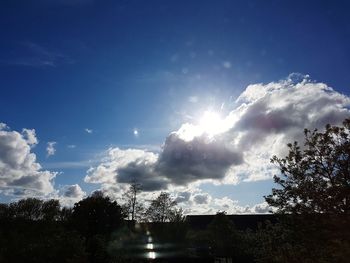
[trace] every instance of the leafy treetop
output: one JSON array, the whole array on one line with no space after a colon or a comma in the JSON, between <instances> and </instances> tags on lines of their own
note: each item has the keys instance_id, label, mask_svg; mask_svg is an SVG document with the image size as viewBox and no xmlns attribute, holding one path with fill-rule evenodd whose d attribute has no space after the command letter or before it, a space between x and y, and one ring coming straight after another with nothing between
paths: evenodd
<instances>
[{"instance_id":1,"label":"leafy treetop","mask_svg":"<svg viewBox=\"0 0 350 263\"><path fill-rule=\"evenodd\" d=\"M275 164L279 167L281 174L274 176L274 180L280 187L272 189L272 194L264 197L271 207L277 207L277 212L284 213L306 214L311 213L350 214L350 119L346 119L341 127L335 126L327 125L324 132L320 132L317 130L311 131L305 128L305 141L303 149L299 146L298 142L288 143L289 153L285 158L272 157L271 162Z\"/></svg>"}]
</instances>

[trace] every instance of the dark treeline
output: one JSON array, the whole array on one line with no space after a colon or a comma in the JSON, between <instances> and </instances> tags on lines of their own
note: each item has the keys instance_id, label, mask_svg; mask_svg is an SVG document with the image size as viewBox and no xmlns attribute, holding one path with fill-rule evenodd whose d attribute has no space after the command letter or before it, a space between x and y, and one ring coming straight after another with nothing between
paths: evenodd
<instances>
[{"instance_id":1,"label":"dark treeline","mask_svg":"<svg viewBox=\"0 0 350 263\"><path fill-rule=\"evenodd\" d=\"M163 192L146 208L139 202L136 194L140 191L136 184L131 185L126 204L123 207L100 192L96 192L75 204L72 208L61 207L59 201L30 198L7 204L0 204L0 262L89 262L148 262L152 260L163 262L191 261L196 262L213 262L217 258L229 259L233 262L283 263L306 262L310 263L349 262L350 254L350 119L346 119L341 127L327 125L324 132L305 130L305 141L302 147L297 142L288 144L289 152L285 158L273 157L271 161L277 165L281 173L273 178L279 187L272 189L272 193L264 198L273 209L277 220L261 222L257 228L237 229L234 222L223 212L219 213L204 227L198 228L190 224L184 217L168 193ZM142 223L138 223L134 220L125 220L128 218L135 219Z\"/></svg>"},{"instance_id":2,"label":"dark treeline","mask_svg":"<svg viewBox=\"0 0 350 263\"><path fill-rule=\"evenodd\" d=\"M232 258L239 262L254 262L254 252L249 245L255 242L252 232L238 231L233 224L224 213L218 213L207 227L203 229L197 229L190 226L184 217L177 217L165 222L162 216L151 222L139 224L125 219L127 215L123 212L122 207L100 192L96 192L77 203L71 208L61 207L58 200L41 200L34 198L29 198L8 204L0 204L0 262L120 262L149 262L146 238L151 236L153 244L161 245L161 250L174 253L162 258L162 262L174 262L178 259L192 261L206 261L210 262L216 257L223 257ZM164 192L160 196L164 196Z\"/></svg>"},{"instance_id":3,"label":"dark treeline","mask_svg":"<svg viewBox=\"0 0 350 263\"><path fill-rule=\"evenodd\" d=\"M75 204L73 208L62 208L57 200L51 200L45 201L33 198L24 199L10 204L1 204L0 209L0 262L109 262L109 258L106 249L110 237L110 233L119 228L123 223L123 216L121 208L116 202L112 202L108 197L104 197L101 193L97 192L91 196Z\"/></svg>"},{"instance_id":4,"label":"dark treeline","mask_svg":"<svg viewBox=\"0 0 350 263\"><path fill-rule=\"evenodd\" d=\"M350 233L349 217L345 215L314 215L304 216L280 215L273 224L268 221L260 223L258 229L237 229L233 221L223 212L216 215L208 225L199 229L190 224L183 218L165 222L158 221L140 224L127 220L121 206L99 192L95 193L77 203L71 208L61 207L57 200L49 200L45 201L33 198L24 199L13 203L0 205L0 262L149 262L146 244L147 232L151 234L154 244L161 244L170 248L165 247L165 251L177 252L167 258L162 258L160 262L177 262L184 259L195 262L214 262L214 258L230 258L235 262L346 262L349 257Z\"/></svg>"}]
</instances>

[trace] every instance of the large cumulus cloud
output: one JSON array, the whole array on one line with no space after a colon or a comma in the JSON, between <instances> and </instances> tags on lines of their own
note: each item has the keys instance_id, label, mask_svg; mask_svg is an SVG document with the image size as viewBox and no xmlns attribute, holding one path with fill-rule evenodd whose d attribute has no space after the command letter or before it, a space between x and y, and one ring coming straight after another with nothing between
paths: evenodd
<instances>
[{"instance_id":1,"label":"large cumulus cloud","mask_svg":"<svg viewBox=\"0 0 350 263\"><path fill-rule=\"evenodd\" d=\"M155 167L158 159L158 155L154 153L145 151L144 150L134 149L122 150L118 148L112 148L107 151L107 156L99 166L90 168L84 181L91 183L100 183L107 185L115 184L116 182L129 184L134 181L140 182L144 191L152 191L166 188L169 182L169 180L163 175L157 172Z\"/></svg>"},{"instance_id":2,"label":"large cumulus cloud","mask_svg":"<svg viewBox=\"0 0 350 263\"><path fill-rule=\"evenodd\" d=\"M107 151L107 156L100 165L89 169L85 178L85 182L96 183L100 183L104 185L111 185L117 183L130 183L134 181L141 183L143 191L152 191L165 189L170 185L184 185L201 180L212 179L223 179L228 169L233 165L237 165L243 162L242 154L229 145L225 145L225 140L209 139L205 136L196 137L190 141L185 141L176 133L172 133L167 138L159 154L136 149L123 150L118 148L112 148Z\"/></svg>"},{"instance_id":3,"label":"large cumulus cloud","mask_svg":"<svg viewBox=\"0 0 350 263\"><path fill-rule=\"evenodd\" d=\"M183 185L200 180L207 179L220 179L224 178L226 172L230 166L241 164L243 160L241 153L226 141L219 138L209 138L204 134L198 137L194 137L191 141L186 141L179 137L178 133L172 133L167 137L162 150L157 161L156 168L158 171L169 179L171 183L178 185Z\"/></svg>"},{"instance_id":4,"label":"large cumulus cloud","mask_svg":"<svg viewBox=\"0 0 350 263\"><path fill-rule=\"evenodd\" d=\"M339 124L346 118L350 116L350 98L334 90L326 84L312 81L307 77L294 74L284 80L269 83L249 85L238 98L235 106L232 110L222 121L220 132L214 135L207 133L194 124L186 123L177 131L170 134L165 140L162 150L158 153L132 149L123 150L118 148L109 149L107 158L97 166L90 169L85 179L86 182L99 183L105 186L111 186L117 183L125 183L136 180L143 185L145 190L151 191L165 189L170 186L184 186L191 183L212 180L216 182L235 183L242 181L254 181L269 178L276 171L269 163L269 159L273 154L281 155L285 154L286 143L296 140L301 141L303 137L303 128L322 129L327 123L334 124ZM199 202L205 199L197 198Z\"/></svg>"},{"instance_id":5,"label":"large cumulus cloud","mask_svg":"<svg viewBox=\"0 0 350 263\"><path fill-rule=\"evenodd\" d=\"M36 160L36 155L30 151L38 142L35 132L35 130L25 129L21 132L13 131L2 122L0 125L0 193L22 196L40 196L47 195L54 192L53 180L57 173L44 170L42 170L40 165Z\"/></svg>"},{"instance_id":6,"label":"large cumulus cloud","mask_svg":"<svg viewBox=\"0 0 350 263\"><path fill-rule=\"evenodd\" d=\"M312 82L306 75L300 82L294 82L293 75L286 80L270 83L266 85L260 84L249 85L236 101L242 103L239 109L230 114L235 114L238 110L240 114L240 119L232 128L232 132L240 132L242 136L238 146L248 149L253 145L264 141L271 136L282 135L290 140L300 138L303 134L301 131L305 128L323 128L327 123L334 124L339 124L350 115L349 110L350 101L349 97L337 92L330 87L323 83Z\"/></svg>"}]
</instances>

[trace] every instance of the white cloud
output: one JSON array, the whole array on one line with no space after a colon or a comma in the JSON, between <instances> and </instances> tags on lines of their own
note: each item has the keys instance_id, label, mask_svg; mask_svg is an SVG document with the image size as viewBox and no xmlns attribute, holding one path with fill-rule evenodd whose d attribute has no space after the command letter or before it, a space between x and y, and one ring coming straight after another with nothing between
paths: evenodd
<instances>
[{"instance_id":1,"label":"white cloud","mask_svg":"<svg viewBox=\"0 0 350 263\"><path fill-rule=\"evenodd\" d=\"M56 151L55 146L58 143L54 141L50 141L52 142L47 142L46 153L47 151L47 157L54 155Z\"/></svg>"},{"instance_id":2,"label":"white cloud","mask_svg":"<svg viewBox=\"0 0 350 263\"><path fill-rule=\"evenodd\" d=\"M85 132L87 132L89 134L93 133L93 130L88 128L85 128Z\"/></svg>"},{"instance_id":3,"label":"white cloud","mask_svg":"<svg viewBox=\"0 0 350 263\"><path fill-rule=\"evenodd\" d=\"M70 206L74 205L74 203L78 202L86 196L86 192L84 192L78 184L75 184L71 185L67 185L63 187L62 188L60 191L60 195L57 197L60 201L62 205L66 206Z\"/></svg>"},{"instance_id":4,"label":"white cloud","mask_svg":"<svg viewBox=\"0 0 350 263\"><path fill-rule=\"evenodd\" d=\"M71 149L75 149L77 146L73 144L69 145L67 145L67 148Z\"/></svg>"},{"instance_id":5,"label":"white cloud","mask_svg":"<svg viewBox=\"0 0 350 263\"><path fill-rule=\"evenodd\" d=\"M185 186L191 184L210 180L216 183L227 183L236 184L242 181L251 181L264 180L272 177L276 170L268 161L273 154L284 155L287 142L302 141L304 128L315 129L323 129L326 124L339 124L346 118L350 116L350 98L337 92L326 84L312 81L306 76L292 74L287 79L266 84L259 84L249 85L238 98L236 102L237 106L225 117L220 122L220 128L217 132L207 131L196 124L186 123L177 131L172 133L166 138L161 151L157 153L133 149L123 150L116 148L108 150L107 158L97 166L90 169L85 179L87 182L111 185L118 183L126 183L134 179L143 184L148 191L166 189L172 186Z\"/></svg>"},{"instance_id":6,"label":"white cloud","mask_svg":"<svg viewBox=\"0 0 350 263\"><path fill-rule=\"evenodd\" d=\"M37 43L31 42L22 42L17 48L22 50L22 52L16 52L19 53L23 53L26 55L11 58L5 61L6 64L14 65L18 66L35 67L54 67L59 66L65 64L70 64L74 63L74 60L65 54L41 45Z\"/></svg>"},{"instance_id":7,"label":"white cloud","mask_svg":"<svg viewBox=\"0 0 350 263\"><path fill-rule=\"evenodd\" d=\"M53 184L52 182L57 173L44 170L41 169L41 165L36 160L36 155L30 151L32 147L38 143L34 130L24 129L22 133L16 131L12 131L5 125L1 125L0 132L0 192L10 195L27 196L42 196L54 192Z\"/></svg>"},{"instance_id":8,"label":"white cloud","mask_svg":"<svg viewBox=\"0 0 350 263\"><path fill-rule=\"evenodd\" d=\"M265 202L261 202L263 203L257 204L255 205L250 208L251 212L251 213L256 214L265 214L270 212L271 211L272 211L276 209L269 207L269 205Z\"/></svg>"},{"instance_id":9,"label":"white cloud","mask_svg":"<svg viewBox=\"0 0 350 263\"><path fill-rule=\"evenodd\" d=\"M189 200L191 196L191 192L189 191L180 191L182 192L177 192L175 200L178 204L180 203L189 201Z\"/></svg>"},{"instance_id":10,"label":"white cloud","mask_svg":"<svg viewBox=\"0 0 350 263\"><path fill-rule=\"evenodd\" d=\"M4 130L8 129L8 127L5 123L1 123L0 121L0 130Z\"/></svg>"},{"instance_id":11,"label":"white cloud","mask_svg":"<svg viewBox=\"0 0 350 263\"><path fill-rule=\"evenodd\" d=\"M258 203L258 204L242 206L237 200L233 200L229 197L215 198L209 194L204 192L200 189L192 184L186 187L178 186L170 186L168 190L171 196L184 211L184 215L195 214L214 214L220 211L225 211L229 214L265 214L269 213L271 209L266 202ZM125 193L129 188L129 184L102 184L102 188L100 190L113 199L121 203L124 199ZM154 199L159 195L160 191L151 191L141 192L138 196L138 201L146 206Z\"/></svg>"},{"instance_id":12,"label":"white cloud","mask_svg":"<svg viewBox=\"0 0 350 263\"><path fill-rule=\"evenodd\" d=\"M29 145L36 145L38 142L35 131L34 129L25 129L25 127L22 131L23 136L26 140Z\"/></svg>"},{"instance_id":13,"label":"white cloud","mask_svg":"<svg viewBox=\"0 0 350 263\"><path fill-rule=\"evenodd\" d=\"M210 197L209 195L205 193L206 194L197 194L193 196L193 199L196 204L206 204L210 201Z\"/></svg>"},{"instance_id":14,"label":"white cloud","mask_svg":"<svg viewBox=\"0 0 350 263\"><path fill-rule=\"evenodd\" d=\"M96 167L89 168L85 181L91 183L114 184L118 182L127 184L135 180L140 181L144 190L147 191L151 191L166 188L167 183L167 179L156 171L154 165L157 160L157 154L156 154L142 150L134 149L122 150L118 148L111 148L107 151L107 155L101 164Z\"/></svg>"},{"instance_id":15,"label":"white cloud","mask_svg":"<svg viewBox=\"0 0 350 263\"><path fill-rule=\"evenodd\" d=\"M265 214L269 213L271 209L266 202L258 203L260 204L241 206L239 202L228 197L217 198L211 197L208 193L204 193L198 189L195 189L191 194L191 198L178 204L183 208L185 214L213 214L224 211L230 214Z\"/></svg>"},{"instance_id":16,"label":"white cloud","mask_svg":"<svg viewBox=\"0 0 350 263\"><path fill-rule=\"evenodd\" d=\"M85 196L86 194L81 188L78 184L73 184L75 185L68 185L64 187L63 195L66 197L73 198L81 198Z\"/></svg>"}]
</instances>

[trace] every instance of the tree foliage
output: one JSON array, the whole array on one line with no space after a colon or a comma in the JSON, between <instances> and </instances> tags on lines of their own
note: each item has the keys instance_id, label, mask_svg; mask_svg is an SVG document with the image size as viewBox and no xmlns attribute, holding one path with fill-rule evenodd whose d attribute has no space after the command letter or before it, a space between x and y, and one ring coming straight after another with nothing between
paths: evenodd
<instances>
[{"instance_id":1,"label":"tree foliage","mask_svg":"<svg viewBox=\"0 0 350 263\"><path fill-rule=\"evenodd\" d=\"M131 220L141 220L143 214L145 209L142 203L139 201L138 196L142 189L140 184L139 184L135 181L134 181L130 183L129 190L125 193L124 198L126 201L124 208L125 211Z\"/></svg>"},{"instance_id":2,"label":"tree foliage","mask_svg":"<svg viewBox=\"0 0 350 263\"><path fill-rule=\"evenodd\" d=\"M125 216L122 212L121 208L116 201L111 201L109 197L105 196L100 192L96 191L90 196L80 201L74 205L73 210L71 216L72 223L77 230L84 236L88 238L93 236L97 234L105 234L110 233L121 225L122 221Z\"/></svg>"},{"instance_id":3,"label":"tree foliage","mask_svg":"<svg viewBox=\"0 0 350 263\"><path fill-rule=\"evenodd\" d=\"M259 230L256 235L256 244L252 246L257 248L257 262L348 262L350 247L350 150L350 119L346 119L341 127L328 125L323 132L316 130L312 131L305 129L305 144L301 146L296 142L288 144L289 152L285 158L274 157L270 160L280 168L280 175L273 177L279 187L272 189L272 194L265 197L270 206L277 208L277 213L281 215L279 224L268 226Z\"/></svg>"},{"instance_id":4,"label":"tree foliage","mask_svg":"<svg viewBox=\"0 0 350 263\"><path fill-rule=\"evenodd\" d=\"M209 238L210 238L209 242L214 251L215 254L219 256L228 256L238 258L243 254L242 250L243 244L243 240L240 233L236 228L232 221L229 220L225 212L218 212L215 216L212 222L208 225L209 234Z\"/></svg>"},{"instance_id":5,"label":"tree foliage","mask_svg":"<svg viewBox=\"0 0 350 263\"><path fill-rule=\"evenodd\" d=\"M3 219L7 218L8 219L15 219L36 221L41 220L54 221L58 219L60 215L60 205L58 200L51 199L46 201L35 198L27 198L8 204L0 204L0 218Z\"/></svg>"},{"instance_id":6,"label":"tree foliage","mask_svg":"<svg viewBox=\"0 0 350 263\"><path fill-rule=\"evenodd\" d=\"M177 202L171 198L169 193L163 192L161 192L157 198L153 200L148 208L145 213L147 220L153 222L171 222L182 219L182 210L177 208Z\"/></svg>"},{"instance_id":7,"label":"tree foliage","mask_svg":"<svg viewBox=\"0 0 350 263\"><path fill-rule=\"evenodd\" d=\"M327 125L324 132L305 130L305 142L303 148L296 142L288 144L289 154L284 158L273 157L270 161L279 167L281 173L279 176L275 175L274 180L279 186L279 188L274 188L271 195L265 197L266 201L272 206L277 208L279 213L293 213L297 214L314 213L350 214L350 119L346 119L343 123L342 127Z\"/></svg>"},{"instance_id":8,"label":"tree foliage","mask_svg":"<svg viewBox=\"0 0 350 263\"><path fill-rule=\"evenodd\" d=\"M6 204L0 204L0 262L73 262L111 262L111 257L108 251L108 245L111 240L112 233L116 231L122 224L124 217L120 206L115 202L106 197L100 192L95 193L75 204L74 208L61 208L58 200L42 200L34 198L29 198Z\"/></svg>"},{"instance_id":9,"label":"tree foliage","mask_svg":"<svg viewBox=\"0 0 350 263\"><path fill-rule=\"evenodd\" d=\"M0 262L68 262L86 262L86 255L84 246L85 240L80 236L73 229L65 227L69 218L60 216L62 211L58 200L42 200L34 198L28 198L7 204L0 204Z\"/></svg>"}]
</instances>

